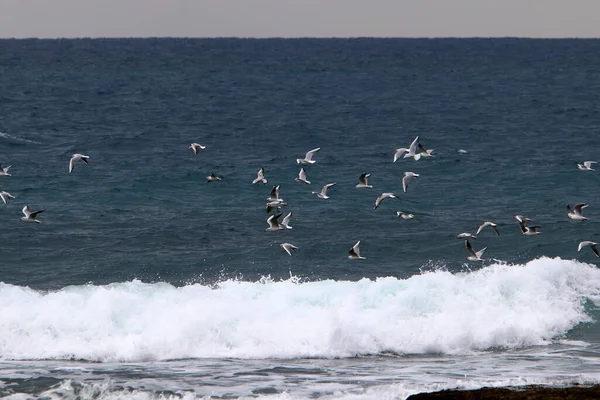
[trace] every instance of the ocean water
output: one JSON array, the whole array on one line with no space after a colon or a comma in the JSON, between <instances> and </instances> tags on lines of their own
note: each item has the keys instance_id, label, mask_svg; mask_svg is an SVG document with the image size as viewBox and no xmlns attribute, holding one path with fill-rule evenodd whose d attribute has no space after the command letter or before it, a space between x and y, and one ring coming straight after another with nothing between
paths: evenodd
<instances>
[{"instance_id":1,"label":"ocean water","mask_svg":"<svg viewBox=\"0 0 600 400\"><path fill-rule=\"evenodd\" d=\"M600 40L458 39L186 39L34 40L0 40L0 163L12 176L0 176L0 188L17 197L0 207L0 396L15 399L213 399L404 399L414 393L444 389L535 384L557 386L600 383L600 271L591 249L576 250L581 240L600 241L600 171L579 171L576 163L600 159ZM274 185L279 185L293 229L267 233L265 201ZM472 243L476 250L487 247L482 262L469 262L460 232L473 232L485 220L498 223L499 237L486 227ZM396 148L407 147L417 135L426 148L434 149L434 158L392 160ZM305 167L310 185L297 183L298 159L317 146L316 163ZM521 213L543 227L539 236L523 237L514 217ZM568 220L566 204L588 203L585 222ZM21 222L23 205L43 210L39 224ZM89 164L78 163L69 175L69 159L74 152L89 155ZM359 240L364 261L347 259L349 249ZM369 172L372 189L355 189L360 173ZM408 170L420 174L403 193L401 176ZM374 209L375 198L384 191L398 194ZM334 181L326 201L311 193ZM290 257L278 244L290 242L299 247ZM269 183L251 184L261 166ZM187 147L194 141L207 147L195 156ZM397 218L396 211L413 212L415 220ZM218 183L205 181L211 172L223 177Z\"/></svg>"}]
</instances>

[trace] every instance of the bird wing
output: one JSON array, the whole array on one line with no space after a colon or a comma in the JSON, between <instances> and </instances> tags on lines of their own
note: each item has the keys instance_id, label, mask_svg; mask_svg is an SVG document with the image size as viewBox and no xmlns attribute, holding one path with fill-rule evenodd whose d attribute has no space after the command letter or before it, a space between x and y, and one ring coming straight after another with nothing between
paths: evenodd
<instances>
[{"instance_id":1,"label":"bird wing","mask_svg":"<svg viewBox=\"0 0 600 400\"><path fill-rule=\"evenodd\" d=\"M477 255L472 247L472 246L468 240L465 240L465 246L467 251L471 256L476 257L477 257Z\"/></svg>"},{"instance_id":2,"label":"bird wing","mask_svg":"<svg viewBox=\"0 0 600 400\"><path fill-rule=\"evenodd\" d=\"M320 148L316 148L306 153L305 158L306 161L311 161L314 153L320 150Z\"/></svg>"}]
</instances>

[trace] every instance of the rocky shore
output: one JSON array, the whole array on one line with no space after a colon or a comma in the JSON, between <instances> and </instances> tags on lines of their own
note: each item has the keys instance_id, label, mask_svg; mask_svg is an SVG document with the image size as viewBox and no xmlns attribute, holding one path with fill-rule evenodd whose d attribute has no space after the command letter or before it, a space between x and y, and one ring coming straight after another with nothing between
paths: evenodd
<instances>
[{"instance_id":1,"label":"rocky shore","mask_svg":"<svg viewBox=\"0 0 600 400\"><path fill-rule=\"evenodd\" d=\"M445 390L437 392L416 394L408 397L408 400L491 400L499 399L516 400L575 400L600 399L600 385L589 387L578 387L580 386L560 388L556 387L531 386L508 388L484 388L473 390Z\"/></svg>"}]
</instances>

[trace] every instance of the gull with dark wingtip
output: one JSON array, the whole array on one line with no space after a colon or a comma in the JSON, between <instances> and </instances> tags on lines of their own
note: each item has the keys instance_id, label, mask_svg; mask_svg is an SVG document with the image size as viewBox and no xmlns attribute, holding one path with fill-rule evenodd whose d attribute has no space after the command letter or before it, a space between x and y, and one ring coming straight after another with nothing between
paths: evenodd
<instances>
[{"instance_id":1,"label":"gull with dark wingtip","mask_svg":"<svg viewBox=\"0 0 600 400\"><path fill-rule=\"evenodd\" d=\"M22 210L22 211L25 216L20 219L24 220L22 221L39 223L42 222L38 220L37 217L39 214L45 211L45 209L40 210L32 213L27 205L25 205Z\"/></svg>"},{"instance_id":2,"label":"gull with dark wingtip","mask_svg":"<svg viewBox=\"0 0 600 400\"><path fill-rule=\"evenodd\" d=\"M597 247L598 243L590 241L583 241L579 243L578 248L578 252L582 250L583 247L590 247L594 253L597 257L600 257L600 253Z\"/></svg>"},{"instance_id":3,"label":"gull with dark wingtip","mask_svg":"<svg viewBox=\"0 0 600 400\"><path fill-rule=\"evenodd\" d=\"M281 243L280 246L291 256L293 251L294 251L299 248L298 247L290 243L286 243Z\"/></svg>"},{"instance_id":4,"label":"gull with dark wingtip","mask_svg":"<svg viewBox=\"0 0 600 400\"><path fill-rule=\"evenodd\" d=\"M198 143L193 142L195 143L191 143L188 149L190 149L196 154L199 152L197 151L203 150L207 147L202 145Z\"/></svg>"},{"instance_id":5,"label":"gull with dark wingtip","mask_svg":"<svg viewBox=\"0 0 600 400\"><path fill-rule=\"evenodd\" d=\"M5 191L1 191L0 193L0 197L6 206L7 204L9 199L15 199L15 197L11 194L10 193Z\"/></svg>"},{"instance_id":6,"label":"gull with dark wingtip","mask_svg":"<svg viewBox=\"0 0 600 400\"><path fill-rule=\"evenodd\" d=\"M348 258L351 259L365 259L365 257L362 257L360 254L359 243L360 245L360 240L350 249Z\"/></svg>"},{"instance_id":7,"label":"gull with dark wingtip","mask_svg":"<svg viewBox=\"0 0 600 400\"><path fill-rule=\"evenodd\" d=\"M488 248L486 247L476 252L474 250L471 244L468 240L465 240L465 246L467 251L469 255L466 260L475 261L484 261L481 257L486 249Z\"/></svg>"},{"instance_id":8,"label":"gull with dark wingtip","mask_svg":"<svg viewBox=\"0 0 600 400\"><path fill-rule=\"evenodd\" d=\"M305 168L301 168L299 172L299 174L297 178L295 178L295 181L306 184L310 184L311 182L307 180L306 173L304 169Z\"/></svg>"},{"instance_id":9,"label":"gull with dark wingtip","mask_svg":"<svg viewBox=\"0 0 600 400\"><path fill-rule=\"evenodd\" d=\"M567 205L568 212L567 215L569 219L584 221L588 219L589 218L584 217L583 214L583 208L589 207L587 206L589 205L584 203L580 203L573 206L569 205Z\"/></svg>"},{"instance_id":10,"label":"gull with dark wingtip","mask_svg":"<svg viewBox=\"0 0 600 400\"><path fill-rule=\"evenodd\" d=\"M0 176L11 176L11 175L8 171L11 167L11 165L10 165L6 167L1 167L0 165Z\"/></svg>"},{"instance_id":11,"label":"gull with dark wingtip","mask_svg":"<svg viewBox=\"0 0 600 400\"><path fill-rule=\"evenodd\" d=\"M359 177L359 183L354 187L359 188L372 188L372 185L369 185L368 182L368 178L372 175L365 172L363 172Z\"/></svg>"},{"instance_id":12,"label":"gull with dark wingtip","mask_svg":"<svg viewBox=\"0 0 600 400\"><path fill-rule=\"evenodd\" d=\"M267 182L267 180L264 175L264 168L261 167L257 173L257 178L254 179L252 183L252 184L256 184L261 183L266 184Z\"/></svg>"},{"instance_id":13,"label":"gull with dark wingtip","mask_svg":"<svg viewBox=\"0 0 600 400\"><path fill-rule=\"evenodd\" d=\"M393 193L385 192L387 193L383 193L379 196L377 198L375 201L374 209L377 209L383 200L387 198L397 198L395 199L399 198Z\"/></svg>"},{"instance_id":14,"label":"gull with dark wingtip","mask_svg":"<svg viewBox=\"0 0 600 400\"><path fill-rule=\"evenodd\" d=\"M479 226L477 232L476 230L476 235L478 235L485 227L489 226L493 229L496 234L496 235L500 235L500 233L497 227L497 224L494 223L489 221L485 221Z\"/></svg>"},{"instance_id":15,"label":"gull with dark wingtip","mask_svg":"<svg viewBox=\"0 0 600 400\"><path fill-rule=\"evenodd\" d=\"M284 229L280 224L278 220L282 215L282 213L280 213L276 215L271 215L267 220L267 224L268 222L269 226L265 231L269 232Z\"/></svg>"}]
</instances>

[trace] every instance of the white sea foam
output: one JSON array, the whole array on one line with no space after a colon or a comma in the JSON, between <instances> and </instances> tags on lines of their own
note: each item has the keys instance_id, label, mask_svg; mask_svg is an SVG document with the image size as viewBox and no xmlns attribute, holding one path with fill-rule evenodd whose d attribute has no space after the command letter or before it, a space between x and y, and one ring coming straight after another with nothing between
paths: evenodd
<instances>
[{"instance_id":1,"label":"white sea foam","mask_svg":"<svg viewBox=\"0 0 600 400\"><path fill-rule=\"evenodd\" d=\"M390 277L355 282L330 280L301 283L292 280L277 282L266 280L260 282L226 281L213 288L196 284L178 288L166 283L148 284L137 281L100 286L71 286L55 292L43 293L26 288L0 283L0 357L4 359L31 359L70 358L105 361L134 361L213 357L261 358L342 357L388 351L398 353L438 353L455 354L495 348L511 348L547 344L562 337L575 325L592 321L583 308L587 299L600 305L600 268L571 260L540 258L523 265L492 265L472 272L455 274L444 271L427 272L404 280Z\"/></svg>"}]
</instances>

